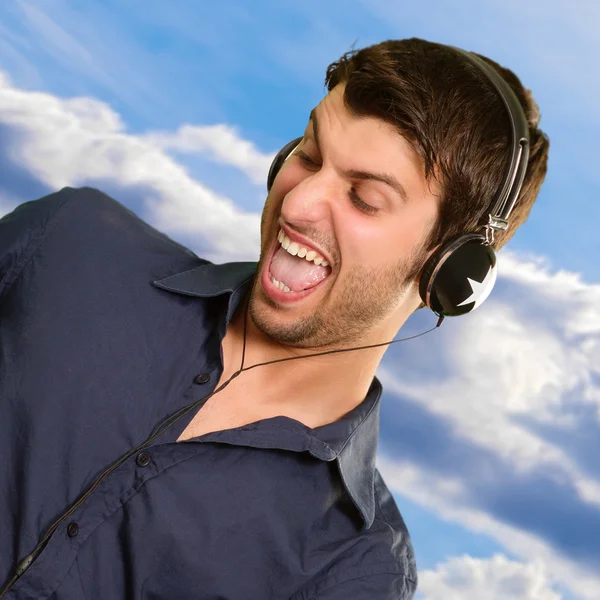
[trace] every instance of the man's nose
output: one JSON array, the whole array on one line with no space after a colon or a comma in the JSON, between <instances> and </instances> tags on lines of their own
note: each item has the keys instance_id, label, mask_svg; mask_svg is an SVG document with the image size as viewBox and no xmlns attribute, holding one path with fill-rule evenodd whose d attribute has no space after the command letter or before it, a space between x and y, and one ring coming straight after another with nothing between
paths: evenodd
<instances>
[{"instance_id":1,"label":"man's nose","mask_svg":"<svg viewBox=\"0 0 600 600\"><path fill-rule=\"evenodd\" d=\"M282 207L281 214L285 221L297 224L322 222L331 218L332 204L338 199L340 192L339 185L323 172L319 172L301 181L285 195Z\"/></svg>"}]
</instances>

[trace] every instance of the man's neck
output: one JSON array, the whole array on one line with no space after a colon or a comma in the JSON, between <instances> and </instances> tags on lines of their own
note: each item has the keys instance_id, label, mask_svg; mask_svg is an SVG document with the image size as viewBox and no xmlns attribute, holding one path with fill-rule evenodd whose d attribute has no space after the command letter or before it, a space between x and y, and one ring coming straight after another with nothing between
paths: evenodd
<instances>
[{"instance_id":1,"label":"man's neck","mask_svg":"<svg viewBox=\"0 0 600 600\"><path fill-rule=\"evenodd\" d=\"M262 404L257 409L291 416L310 426L333 422L354 408L364 400L386 347L353 351L313 357L306 356L326 351L328 348L302 349L286 347L259 331L248 314L244 363L244 368L263 363L293 357L307 357L257 367L239 375L236 385L250 396L252 402ZM227 379L240 368L244 339L244 302L232 317L223 341L224 375ZM357 345L369 345L365 342Z\"/></svg>"}]
</instances>

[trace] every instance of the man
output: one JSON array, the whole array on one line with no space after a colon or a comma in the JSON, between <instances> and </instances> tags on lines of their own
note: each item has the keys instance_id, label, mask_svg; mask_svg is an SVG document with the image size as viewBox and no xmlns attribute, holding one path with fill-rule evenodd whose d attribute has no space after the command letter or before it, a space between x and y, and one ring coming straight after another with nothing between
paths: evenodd
<instances>
[{"instance_id":1,"label":"man","mask_svg":"<svg viewBox=\"0 0 600 600\"><path fill-rule=\"evenodd\" d=\"M481 72L451 48L416 39L386 42L347 54L327 69L328 93L312 112L301 142L276 173L262 213L260 262L214 265L194 255L97 190L68 188L20 206L0 220L0 421L0 576L3 598L170 599L390 600L412 598L418 582L410 536L391 494L375 466L381 386L374 374L386 346L343 352L321 353L388 342L423 303L417 287L425 261L444 241L461 232L479 230L506 172L512 140L504 104ZM538 128L537 106L515 75L491 62L511 85L529 118L530 152L523 188L511 216L511 228L495 236L498 250L526 218L545 176L549 141Z\"/></svg>"}]
</instances>

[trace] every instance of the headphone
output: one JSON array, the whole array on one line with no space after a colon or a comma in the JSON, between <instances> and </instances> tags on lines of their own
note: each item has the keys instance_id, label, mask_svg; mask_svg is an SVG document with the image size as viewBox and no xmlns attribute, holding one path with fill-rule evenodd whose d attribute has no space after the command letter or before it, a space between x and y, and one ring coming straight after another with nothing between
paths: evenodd
<instances>
[{"instance_id":1,"label":"headphone","mask_svg":"<svg viewBox=\"0 0 600 600\"><path fill-rule=\"evenodd\" d=\"M469 312L481 305L491 292L497 278L497 262L493 247L495 230L507 230L508 219L520 192L528 163L530 139L528 122L523 109L515 94L506 81L486 62L474 54L452 46L445 46L458 52L483 72L495 87L505 106L509 116L512 135L512 143L510 164L502 186L497 195L485 227L485 233L464 233L450 240L433 253L424 266L419 281L419 293L422 300L438 317L459 316ZM299 137L286 144L277 154L270 167L267 180L267 189L269 192L282 165L297 147L303 138Z\"/></svg>"}]
</instances>

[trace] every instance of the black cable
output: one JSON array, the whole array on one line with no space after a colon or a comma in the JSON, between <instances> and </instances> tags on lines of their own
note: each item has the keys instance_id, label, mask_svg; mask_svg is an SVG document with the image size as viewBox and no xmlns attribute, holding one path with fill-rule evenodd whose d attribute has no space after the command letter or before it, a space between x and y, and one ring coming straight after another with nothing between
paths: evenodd
<instances>
[{"instance_id":1,"label":"black cable","mask_svg":"<svg viewBox=\"0 0 600 600\"><path fill-rule=\"evenodd\" d=\"M250 370L257 367L286 361L312 357L335 353L346 352L356 350L372 348L383 346L416 338L432 331L441 325L445 317L441 316L434 327L426 331L416 335L398 340L393 340L389 342L353 348L332 350L303 356L290 357L257 364L246 368L242 368L233 376L237 376L241 372ZM245 351L246 339L246 328L247 314L249 301L247 302L245 311L244 332L243 352ZM242 367L243 365L243 357L242 359Z\"/></svg>"}]
</instances>

